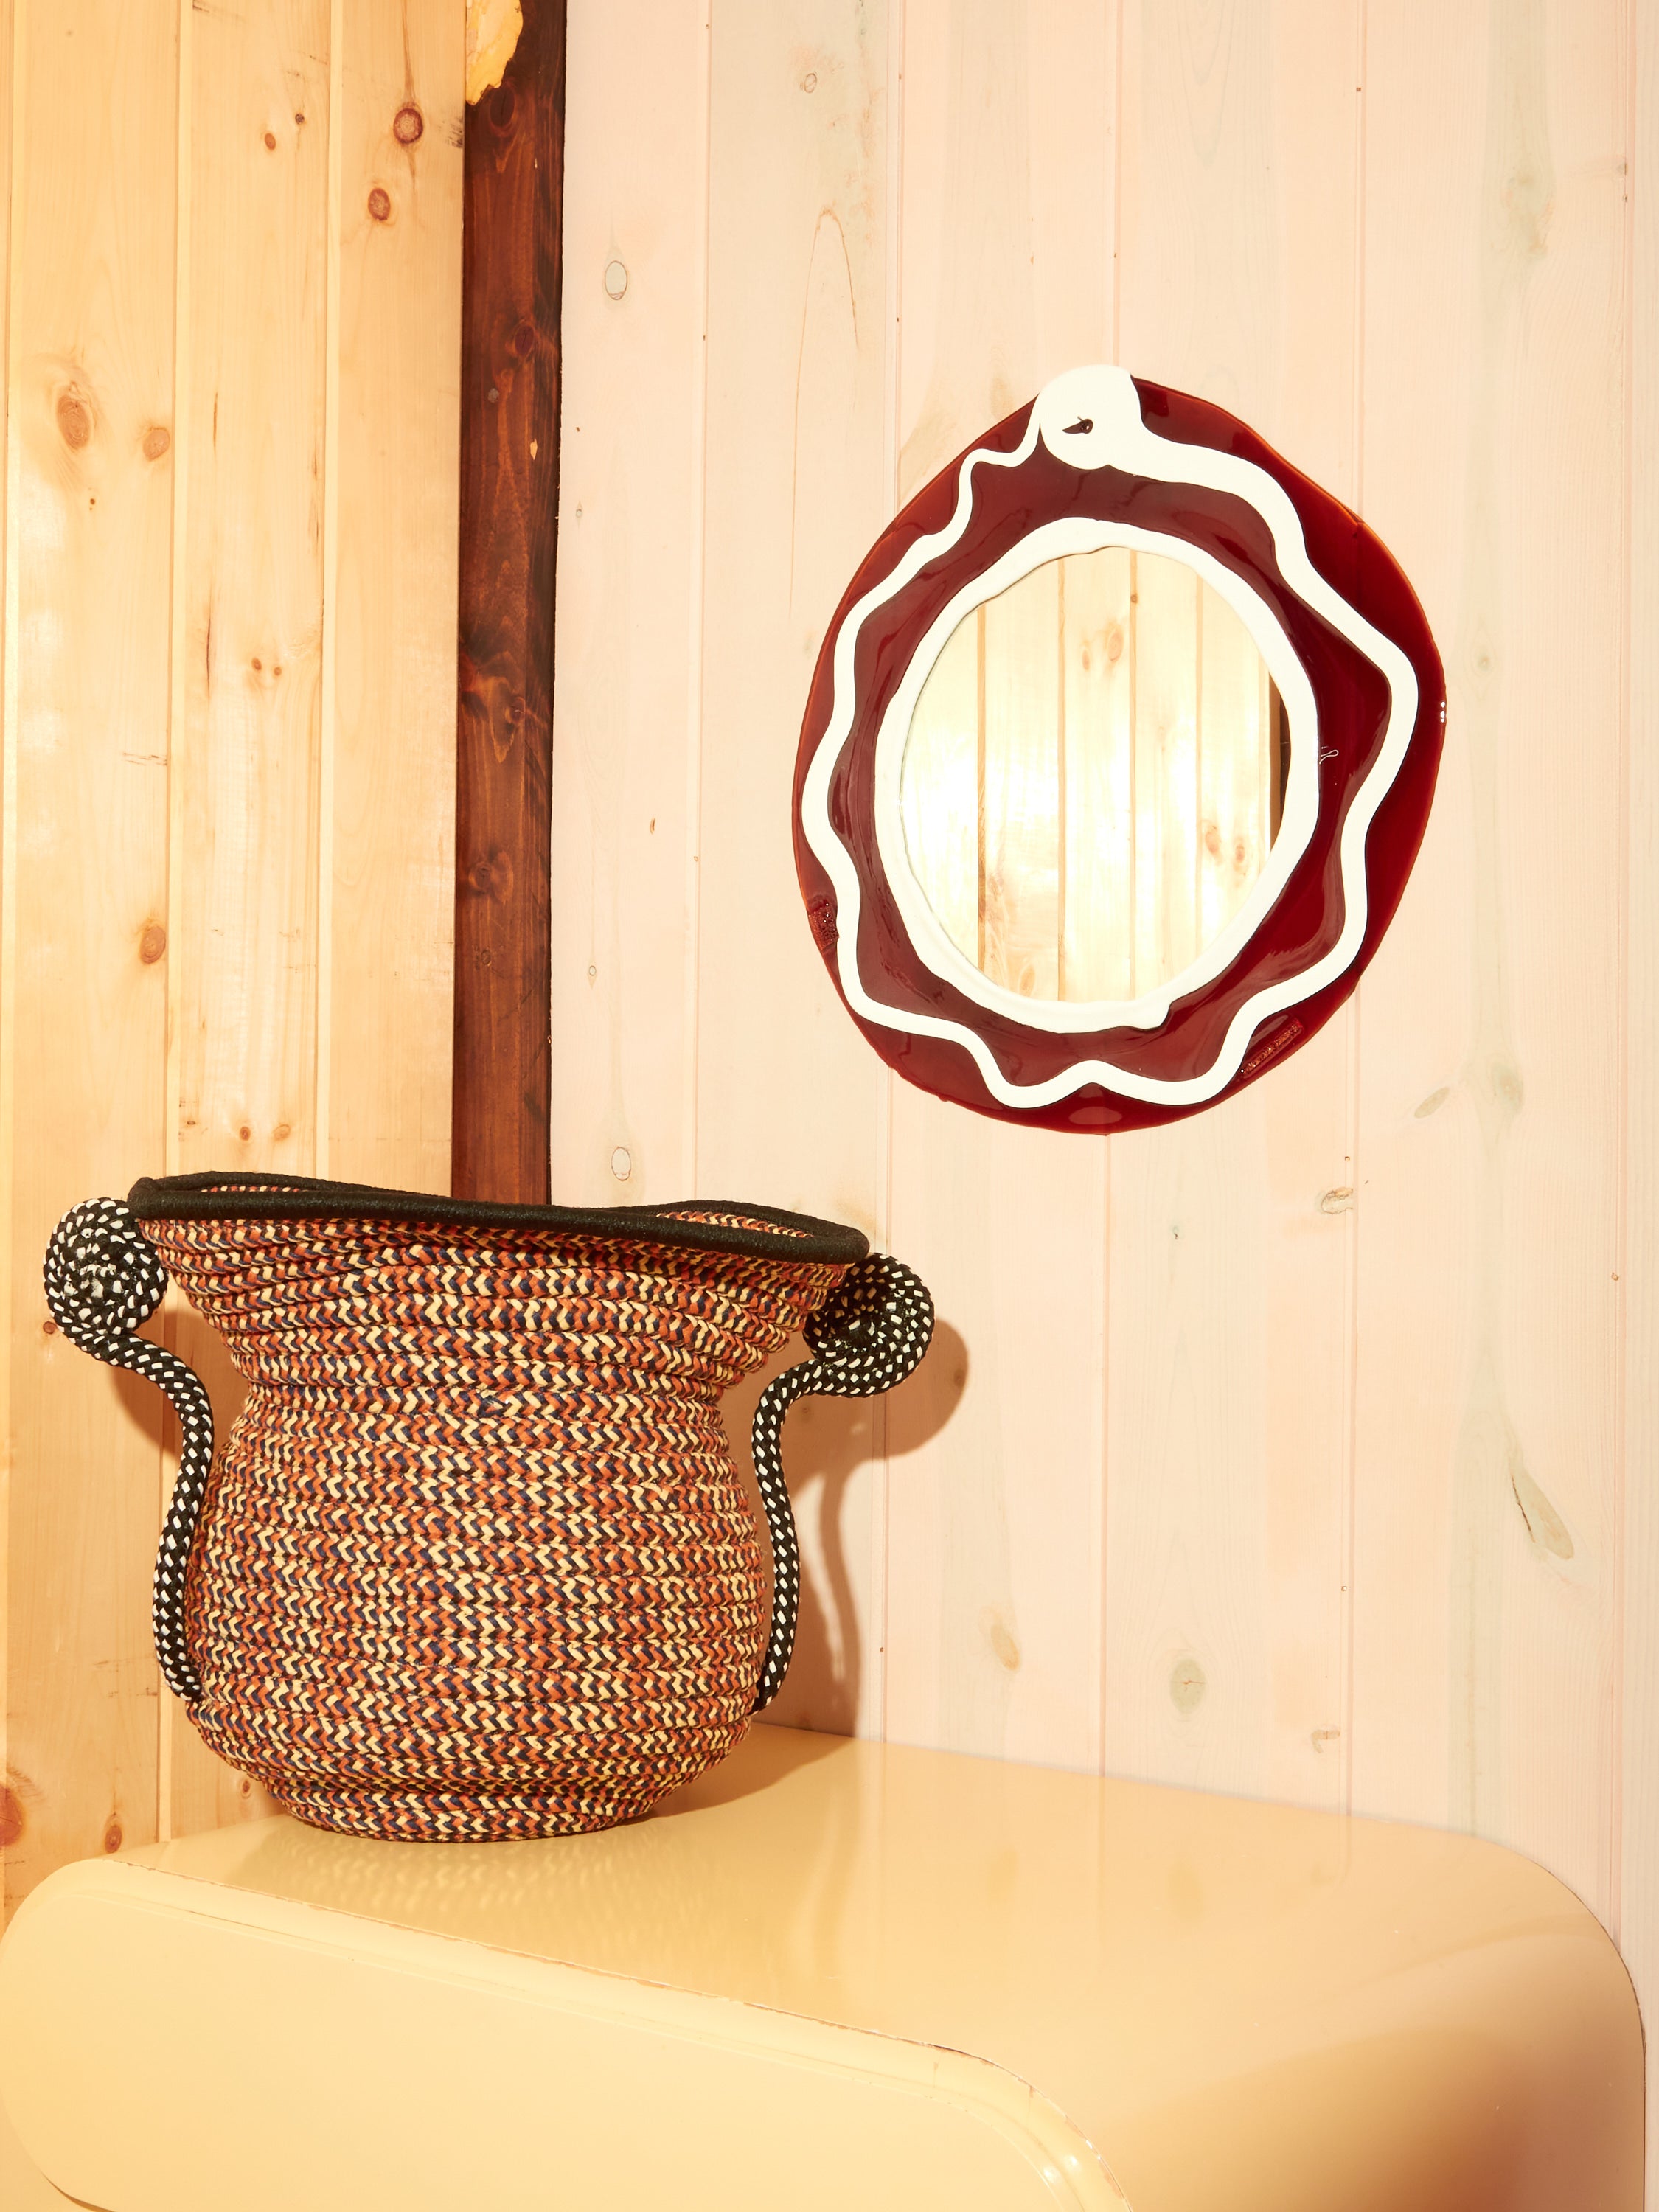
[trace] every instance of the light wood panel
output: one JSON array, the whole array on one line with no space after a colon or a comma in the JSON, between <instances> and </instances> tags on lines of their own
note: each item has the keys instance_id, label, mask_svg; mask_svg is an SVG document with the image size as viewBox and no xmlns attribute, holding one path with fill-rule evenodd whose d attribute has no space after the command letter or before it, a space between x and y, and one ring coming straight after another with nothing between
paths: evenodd
<instances>
[{"instance_id":1,"label":"light wood panel","mask_svg":"<svg viewBox=\"0 0 1659 2212\"><path fill-rule=\"evenodd\" d=\"M893 1092L891 1243L933 1288L942 1323L937 1349L915 1385L895 1399L889 1518L888 1729L896 1739L1091 1766L1098 1758L1106 1149L1060 1137L1002 1128L898 1083ZM1115 41L1109 16L1096 5L909 3L904 14L899 498L907 498L969 441L1064 366L1109 356Z\"/></svg>"},{"instance_id":2,"label":"light wood panel","mask_svg":"<svg viewBox=\"0 0 1659 2212\"><path fill-rule=\"evenodd\" d=\"M551 1194L557 1203L620 1203L680 1198L693 1189L698 672L700 655L708 57L703 15L636 0L611 9L571 9L568 31L562 419L552 818Z\"/></svg>"},{"instance_id":3,"label":"light wood panel","mask_svg":"<svg viewBox=\"0 0 1659 2212\"><path fill-rule=\"evenodd\" d=\"M322 1164L396 1182L446 1187L453 810L454 441L462 26L447 0L266 0L241 12L20 2L0 48L15 76L15 191L5 290L9 325L3 921L0 933L0 1167L7 1330L5 1860L11 1899L66 1857L261 1810L259 1794L210 1758L157 1682L149 1631L150 1565L177 1442L154 1391L95 1365L48 1329L39 1281L49 1228L67 1206L166 1168ZM210 1332L173 1300L155 1327L200 1368L227 1425L240 1388ZM414 102L422 132L399 137L397 112Z\"/></svg>"},{"instance_id":4,"label":"light wood panel","mask_svg":"<svg viewBox=\"0 0 1659 2212\"><path fill-rule=\"evenodd\" d=\"M149 1639L149 1577L156 1531L161 1420L154 1395L88 1362L52 1328L40 1285L40 1258L55 1218L76 1200L125 1185L162 1156L164 1121L174 120L172 25L165 13L78 0L59 7L18 5L11 17L16 155L9 283L5 966L0 1043L10 1096L5 1261L10 1281L6 1888L12 1901L62 1860L152 1838L156 1832L156 1672Z\"/></svg>"},{"instance_id":5,"label":"light wood panel","mask_svg":"<svg viewBox=\"0 0 1659 2212\"><path fill-rule=\"evenodd\" d=\"M1067 836L1064 963L1067 995L1078 1000L1130 997L1137 989L1134 951L1135 873L1133 720L1135 707L1132 555L1120 548L1091 561L1067 563L1064 603L1065 720Z\"/></svg>"},{"instance_id":6,"label":"light wood panel","mask_svg":"<svg viewBox=\"0 0 1659 2212\"><path fill-rule=\"evenodd\" d=\"M463 11L454 7L359 0L344 9L339 91L337 398L331 413L337 542L330 937L325 969L327 1173L342 1179L441 1191L449 1181L453 934L434 921L453 900L455 831L457 515L461 283Z\"/></svg>"},{"instance_id":7,"label":"light wood panel","mask_svg":"<svg viewBox=\"0 0 1659 2212\"><path fill-rule=\"evenodd\" d=\"M1445 653L1450 694L1447 763L1425 850L1387 953L1364 984L1354 1694L1355 1802L1513 1839L1556 1869L1605 1917L1612 1911L1619 1504L1620 898L1625 850L1620 643L1623 567L1626 57L1616 11L1533 4L1371 14L1367 43L1366 510L1411 572ZM1440 63L1425 84L1419 42L1432 35ZM1407 395L1431 374L1433 404Z\"/></svg>"},{"instance_id":8,"label":"light wood panel","mask_svg":"<svg viewBox=\"0 0 1659 2212\"><path fill-rule=\"evenodd\" d=\"M1621 1482L1618 1526L1622 1548L1616 1679L1615 1932L1648 2015L1648 2113L1659 2112L1659 2039L1651 2028L1659 1998L1659 1606L1655 1595L1655 1563L1659 1556L1659 21L1650 8L1638 12L1636 44L1626 64L1633 71L1632 253L1626 287L1630 308L1629 601L1626 614L1627 823L1624 890L1627 920L1625 1112L1626 1177L1621 1281L1623 1291ZM1659 2130L1649 2118L1648 2200L1659 2203Z\"/></svg>"},{"instance_id":9,"label":"light wood panel","mask_svg":"<svg viewBox=\"0 0 1659 2212\"><path fill-rule=\"evenodd\" d=\"M191 1024L223 1108L270 1079L302 1102L299 1119L280 1114L263 1144L252 1114L234 1133L246 1164L435 1191L448 1187L453 975L461 124L464 23L452 9L406 9L400 0L355 0L340 13L338 53L325 7L304 20L267 9L204 33L193 11L183 31L191 115L217 118L191 132L180 328L197 335L181 366L198 426L185 460L187 538L199 562L182 603L185 671L173 896L208 928L209 958L177 960L181 1097L189 1102ZM164 1690L163 1818L178 1833L269 1811L269 1798L210 1754ZM189 688L208 665L211 631L301 630L311 621L298 690L283 705L294 666L256 653L276 704L249 726L231 667L232 703ZM208 1382L221 1436L240 1409L242 1387L216 1334L173 1297L167 1339ZM256 260L273 228L283 234L258 309L226 320L200 303L220 259ZM243 887L240 936L225 928L216 870L254 848L282 874ZM251 411L227 467L198 459L227 384ZM185 1111L172 1165L226 1163L226 1133ZM271 116L276 86L297 83L287 141ZM259 520L268 475L288 525L267 537ZM231 839L230 856L198 871L210 824ZM269 354L253 335L273 313L292 352ZM282 399L270 438L245 432L265 411L267 379ZM319 31L295 79L282 41ZM298 169L271 200L267 165L291 153ZM240 996L248 1011L238 1029L227 1009Z\"/></svg>"},{"instance_id":10,"label":"light wood panel","mask_svg":"<svg viewBox=\"0 0 1659 2212\"><path fill-rule=\"evenodd\" d=\"M332 259L329 248L331 102L329 0L274 0L245 15L191 11L179 30L190 128L176 150L181 177L179 371L185 476L176 585L183 679L173 739L173 837L169 878L174 1006L168 1078L178 1111L167 1163L176 1172L234 1164L316 1174L327 1138L319 1139L319 1019L331 915L323 890L332 748L325 744L325 694L336 641L325 631L325 568L333 558L326 409ZM184 1832L270 1809L268 1798L211 1755L164 1688L159 1787L165 1832ZM168 1342L208 1382L219 1433L234 1419L243 1389L216 1334L175 1293L169 1301Z\"/></svg>"},{"instance_id":11,"label":"light wood panel","mask_svg":"<svg viewBox=\"0 0 1659 2212\"><path fill-rule=\"evenodd\" d=\"M267 0L250 12L198 11L190 28L192 114L190 161L189 505L183 556L188 687L174 753L185 805L170 939L182 975L176 1050L179 1170L231 1165L314 1172L318 1147L317 1035L321 813L329 204L329 0Z\"/></svg>"},{"instance_id":12,"label":"light wood panel","mask_svg":"<svg viewBox=\"0 0 1659 2212\"><path fill-rule=\"evenodd\" d=\"M901 761L901 809L908 863L946 937L975 965L981 957L984 826L981 801L983 621L978 610L952 632L917 700Z\"/></svg>"},{"instance_id":13,"label":"light wood panel","mask_svg":"<svg viewBox=\"0 0 1659 2212\"><path fill-rule=\"evenodd\" d=\"M1064 939L1063 672L1059 646L1063 632L1060 566L1049 563L1018 586L986 604L976 615L981 705L979 751L980 837L977 965L995 984L1020 995L1054 1000L1061 996L1060 952Z\"/></svg>"},{"instance_id":14,"label":"light wood panel","mask_svg":"<svg viewBox=\"0 0 1659 2212\"><path fill-rule=\"evenodd\" d=\"M1349 1246L1348 1019L1340 1018L1266 1083L1193 1120L1112 1140L1104 1754L1110 1769L1334 1805L1343 1801ZM1134 370L1232 407L1340 497L1353 491L1357 7L1275 0L1261 7L1128 6L1123 15L1120 353ZM1137 885L1146 930L1170 930ZM1170 702L1170 726L1199 703Z\"/></svg>"},{"instance_id":15,"label":"light wood panel","mask_svg":"<svg viewBox=\"0 0 1659 2212\"><path fill-rule=\"evenodd\" d=\"M888 108L896 64L884 4L849 10L840 0L744 0L714 12L708 203L707 472L702 593L696 1184L702 1194L755 1200L852 1222L875 1237L884 1233L886 1075L848 1023L809 934L773 926L798 898L787 827L799 714L825 626L847 577L890 510ZM827 1727L878 1726L882 1708L883 1435L878 1407L846 1400L815 1410L793 1460L806 1565L799 1662L779 1704L779 1717ZM746 1432L747 1394L732 1405L732 1427Z\"/></svg>"}]
</instances>

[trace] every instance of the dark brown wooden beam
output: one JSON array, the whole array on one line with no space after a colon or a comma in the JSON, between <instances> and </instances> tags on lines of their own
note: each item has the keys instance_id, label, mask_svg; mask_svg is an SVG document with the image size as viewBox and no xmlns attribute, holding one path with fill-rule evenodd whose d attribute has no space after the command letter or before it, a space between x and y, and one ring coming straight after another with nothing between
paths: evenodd
<instances>
[{"instance_id":1,"label":"dark brown wooden beam","mask_svg":"<svg viewBox=\"0 0 1659 2212\"><path fill-rule=\"evenodd\" d=\"M465 155L454 1066L452 1188L459 1195L538 1203L548 1199L550 1083L550 805L555 568L557 512L565 42L564 0L525 0L523 33L501 85L467 111Z\"/></svg>"}]
</instances>

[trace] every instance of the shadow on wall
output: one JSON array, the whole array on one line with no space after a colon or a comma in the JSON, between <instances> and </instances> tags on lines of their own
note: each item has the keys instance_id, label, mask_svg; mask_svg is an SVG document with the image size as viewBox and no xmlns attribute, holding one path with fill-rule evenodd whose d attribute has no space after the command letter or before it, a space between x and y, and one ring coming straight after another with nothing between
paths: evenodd
<instances>
[{"instance_id":1,"label":"shadow on wall","mask_svg":"<svg viewBox=\"0 0 1659 2212\"><path fill-rule=\"evenodd\" d=\"M857 1730L864 1659L859 1613L870 1614L864 1588L874 1546L864 1534L875 1502L869 1488L848 1500L853 1478L884 1449L891 1462L917 1449L943 1431L966 1390L969 1362L967 1344L952 1325L939 1319L928 1352L910 1377L881 1400L806 1397L791 1409L782 1431L783 1462L798 1525L803 1565L799 1618L794 1653L784 1686L764 1717L781 1725L850 1735ZM811 1354L799 1335L721 1401L728 1434L759 1524L763 1525L749 1445L750 1424L762 1392L775 1376Z\"/></svg>"}]
</instances>

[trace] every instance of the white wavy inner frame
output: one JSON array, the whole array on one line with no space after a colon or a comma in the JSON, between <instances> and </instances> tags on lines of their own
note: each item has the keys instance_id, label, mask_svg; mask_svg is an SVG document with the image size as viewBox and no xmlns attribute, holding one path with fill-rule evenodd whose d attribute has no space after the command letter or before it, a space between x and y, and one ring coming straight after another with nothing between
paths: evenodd
<instances>
[{"instance_id":1,"label":"white wavy inner frame","mask_svg":"<svg viewBox=\"0 0 1659 2212\"><path fill-rule=\"evenodd\" d=\"M946 526L914 542L892 572L854 605L836 640L831 718L809 768L801 800L805 839L836 889L838 910L837 973L849 1006L866 1020L902 1034L934 1036L969 1051L991 1097L1001 1104L1028 1110L1054 1103L1091 1084L1148 1103L1199 1104L1223 1090L1238 1071L1253 1036L1264 1023L1314 996L1351 966L1364 942L1368 910L1364 848L1370 822L1403 763L1418 712L1419 693L1414 671L1402 649L1369 623L1313 568L1290 495L1266 470L1216 448L1168 441L1146 428L1129 372L1105 366L1068 371L1039 393L1018 447L1006 453L976 447L962 460L956 508ZM927 564L960 540L972 513L972 478L976 467L1018 467L1034 451L1039 436L1056 457L1079 467L1117 466L1126 472L1170 483L1188 483L1241 498L1260 514L1269 529L1279 571L1288 586L1378 668L1390 691L1386 732L1375 763L1351 802L1340 842L1346 921L1337 944L1312 967L1255 994L1238 1008L1209 1069L1184 1079L1155 1079L1099 1059L1081 1060L1041 1083L1011 1082L982 1039L960 1022L886 1006L866 991L856 964L860 899L857 867L829 821L830 779L850 737L855 708L854 658L861 628ZM979 978L975 1000L1034 1029L1036 1005ZM926 906L904 855L896 872L888 864L890 842L878 817L878 843L902 914L896 885L906 881ZM1313 712L1310 746L1316 785L1318 729ZM1287 810L1298 780L1295 745ZM1174 982L1182 991L1191 988L1191 969ZM1091 422L1086 433L1070 427L1082 419ZM894 823L902 855L902 823Z\"/></svg>"},{"instance_id":2,"label":"white wavy inner frame","mask_svg":"<svg viewBox=\"0 0 1659 2212\"><path fill-rule=\"evenodd\" d=\"M876 744L874 811L878 844L888 884L914 948L927 968L977 1003L1012 1016L1024 1025L1064 1035L1122 1026L1154 1029L1167 1019L1172 1002L1224 973L1264 918L1312 839L1318 813L1317 708L1304 668L1272 607L1245 581L1204 551L1172 535L1086 517L1068 517L1035 529L955 596L921 641L883 718ZM1195 570L1238 614L1274 678L1285 703L1292 736L1291 772L1281 825L1266 865L1239 910L1194 960L1166 982L1131 1000L1048 1001L1029 999L987 977L944 931L910 861L901 802L902 755L919 695L951 634L969 612L1049 561L1109 546L1160 554Z\"/></svg>"}]
</instances>

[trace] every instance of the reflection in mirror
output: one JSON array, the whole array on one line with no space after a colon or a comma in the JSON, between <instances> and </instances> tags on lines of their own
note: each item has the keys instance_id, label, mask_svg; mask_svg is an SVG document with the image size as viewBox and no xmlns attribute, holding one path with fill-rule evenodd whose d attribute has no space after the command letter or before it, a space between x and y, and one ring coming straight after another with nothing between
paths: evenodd
<instances>
[{"instance_id":1,"label":"reflection in mirror","mask_svg":"<svg viewBox=\"0 0 1659 2212\"><path fill-rule=\"evenodd\" d=\"M901 765L901 805L909 864L945 935L992 981L1027 997L1075 1001L1133 999L1180 975L1212 942L1250 892L1279 827L1290 746L1282 705L1258 649L1237 613L1183 561L1111 547L1045 564L963 618L928 677L913 717Z\"/></svg>"}]
</instances>

